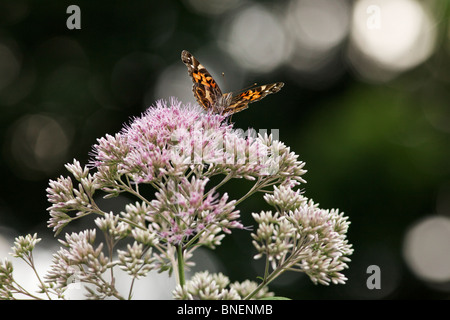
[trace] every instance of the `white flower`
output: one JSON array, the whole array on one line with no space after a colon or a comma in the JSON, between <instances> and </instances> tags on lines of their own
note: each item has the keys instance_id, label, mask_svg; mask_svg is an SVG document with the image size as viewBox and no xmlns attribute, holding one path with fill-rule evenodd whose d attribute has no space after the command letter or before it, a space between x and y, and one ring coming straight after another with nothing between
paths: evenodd
<instances>
[{"instance_id":1,"label":"white flower","mask_svg":"<svg viewBox=\"0 0 450 320\"><path fill-rule=\"evenodd\" d=\"M254 259L258 259L266 255L271 264L273 270L296 270L304 272L310 277L313 282L327 285L331 282L336 283L345 283L346 277L340 272L348 267L347 262L351 261L348 257L353 253L352 246L347 242L346 235L349 224L348 218L337 210L326 210L319 208L317 204L303 196L299 191L294 191L287 187L274 187L274 194L266 194L264 199L278 210L274 213L264 211L259 214L254 213L253 217L258 224L256 231L252 233L253 243L258 253Z\"/></svg>"},{"instance_id":2,"label":"white flower","mask_svg":"<svg viewBox=\"0 0 450 320\"><path fill-rule=\"evenodd\" d=\"M21 258L29 256L37 243L41 241L41 240L42 239L38 238L36 232L33 236L29 234L24 237L22 236L15 238L14 245L12 248L13 251L12 254L14 257Z\"/></svg>"},{"instance_id":3,"label":"white flower","mask_svg":"<svg viewBox=\"0 0 450 320\"><path fill-rule=\"evenodd\" d=\"M207 271L203 271L195 274L183 287L179 285L176 288L173 293L174 298L180 300L195 300L199 299L204 300L240 300L245 298L249 293L254 291L258 287L257 283L247 280L241 283L235 282L230 285L229 278L221 273L215 274L211 274ZM257 293L259 294L255 298L259 299L273 296L273 293L268 291L267 287Z\"/></svg>"}]
</instances>

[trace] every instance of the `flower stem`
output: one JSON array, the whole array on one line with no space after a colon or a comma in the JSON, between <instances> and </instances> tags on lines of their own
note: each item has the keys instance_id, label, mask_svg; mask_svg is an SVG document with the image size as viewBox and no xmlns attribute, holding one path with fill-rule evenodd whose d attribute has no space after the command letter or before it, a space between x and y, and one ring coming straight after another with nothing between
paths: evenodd
<instances>
[{"instance_id":1,"label":"flower stem","mask_svg":"<svg viewBox=\"0 0 450 320\"><path fill-rule=\"evenodd\" d=\"M204 199L206 199L209 194L214 191L218 191L216 190L218 189L232 178L233 178L233 174L232 173L228 173L221 182L212 189L207 192L204 196Z\"/></svg>"},{"instance_id":2,"label":"flower stem","mask_svg":"<svg viewBox=\"0 0 450 320\"><path fill-rule=\"evenodd\" d=\"M260 188L261 188L262 182L261 184L262 179L259 177L258 179L250 190L242 197L236 201L234 205L237 206L238 204L246 199L254 193Z\"/></svg>"},{"instance_id":3,"label":"flower stem","mask_svg":"<svg viewBox=\"0 0 450 320\"><path fill-rule=\"evenodd\" d=\"M304 247L300 246L300 249L294 250L288 257L284 256L281 260L279 265L268 275L269 267L269 261L267 252L266 254L266 262L264 278L262 282L258 286L255 290L245 297L244 300L249 300L259 291L266 286L276 278L286 271L290 269L295 262L301 259L301 254Z\"/></svg>"},{"instance_id":4,"label":"flower stem","mask_svg":"<svg viewBox=\"0 0 450 320\"><path fill-rule=\"evenodd\" d=\"M136 278L137 277L133 277L130 287L128 296L128 300L131 300L133 291L133 288Z\"/></svg>"},{"instance_id":5,"label":"flower stem","mask_svg":"<svg viewBox=\"0 0 450 320\"><path fill-rule=\"evenodd\" d=\"M51 298L48 292L47 287L43 282L39 276L34 264L34 260L32 254L30 253L28 257L28 262L24 259L23 259L32 269L41 285L41 287L43 291L49 300L51 300Z\"/></svg>"},{"instance_id":6,"label":"flower stem","mask_svg":"<svg viewBox=\"0 0 450 320\"><path fill-rule=\"evenodd\" d=\"M277 269L273 271L270 275L261 282L256 289L244 298L244 300L249 300L254 296L263 288L269 284L271 282L285 271L287 270L283 268L277 268Z\"/></svg>"},{"instance_id":7,"label":"flower stem","mask_svg":"<svg viewBox=\"0 0 450 320\"><path fill-rule=\"evenodd\" d=\"M177 247L177 251L178 269L178 278L180 286L182 286L182 288L185 284L185 279L184 260L184 252L183 247L182 245L178 245Z\"/></svg>"}]
</instances>

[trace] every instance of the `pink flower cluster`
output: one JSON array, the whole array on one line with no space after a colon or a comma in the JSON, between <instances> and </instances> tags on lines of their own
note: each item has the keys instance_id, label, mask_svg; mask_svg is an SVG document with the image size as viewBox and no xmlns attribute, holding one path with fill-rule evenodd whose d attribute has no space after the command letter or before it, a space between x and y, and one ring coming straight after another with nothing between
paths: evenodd
<instances>
[{"instance_id":1,"label":"pink flower cluster","mask_svg":"<svg viewBox=\"0 0 450 320\"><path fill-rule=\"evenodd\" d=\"M212 176L225 175L223 183L233 178L244 178L250 180L258 180L256 191L266 186L281 183L292 185L304 181L300 176L306 172L303 168L304 163L297 160L297 156L282 144L273 140L271 136L248 137L228 124L224 116L212 113L206 113L197 105L183 105L175 100L169 102L158 101L155 107L150 108L140 117L135 119L119 133L114 136L109 135L100 139L94 147L92 164L97 170L93 177L102 190L113 196L125 191L139 193L139 185L146 184L153 186L156 191L156 199L148 202L149 207L146 217L149 227L170 243L181 243L196 235L210 246L220 243L221 237L217 236L220 231L229 232L233 228L244 228L238 221L239 211L235 210L236 200L229 201L227 194L218 195L214 186L207 189L207 184Z\"/></svg>"},{"instance_id":2,"label":"pink flower cluster","mask_svg":"<svg viewBox=\"0 0 450 320\"><path fill-rule=\"evenodd\" d=\"M211 113L206 113L198 106L182 105L174 99L169 106L163 101L158 101L156 107L150 108L139 118L134 119L132 123L121 132L113 137L109 135L98 140L98 144L94 146L94 159L92 163L101 172L96 176L108 186L115 186L114 179L125 174L133 183L155 183L165 176L183 176L190 170L205 171L209 174L224 174L233 173L234 177L243 177L249 179L254 179L262 174L276 174L278 167L277 159L280 150L271 147L264 139L244 136L241 131L233 130L231 126L226 123L224 116Z\"/></svg>"},{"instance_id":3,"label":"pink flower cluster","mask_svg":"<svg viewBox=\"0 0 450 320\"><path fill-rule=\"evenodd\" d=\"M170 180L165 186L157 191L156 195L156 199L151 202L149 214L147 218L151 226L157 226L154 231L160 232L160 237L166 239L170 243L177 244L184 243L191 237L202 234L203 239L199 242L211 247L219 244L224 235L216 236L221 230L229 234L231 228L243 228L242 224L235 220L239 218L239 211L235 210L235 200L229 201L226 193L221 197L212 190L205 192L205 187L209 179L198 179L193 177L190 181L183 177L178 185L174 180Z\"/></svg>"}]
</instances>

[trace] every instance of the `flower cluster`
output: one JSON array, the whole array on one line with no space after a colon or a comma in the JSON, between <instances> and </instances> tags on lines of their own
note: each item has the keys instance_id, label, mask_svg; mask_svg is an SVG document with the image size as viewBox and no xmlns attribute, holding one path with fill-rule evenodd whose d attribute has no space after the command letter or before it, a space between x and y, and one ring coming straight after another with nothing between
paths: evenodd
<instances>
[{"instance_id":1,"label":"flower cluster","mask_svg":"<svg viewBox=\"0 0 450 320\"><path fill-rule=\"evenodd\" d=\"M255 299L272 296L266 285L285 270L296 269L305 272L317 283L343 283L345 278L340 272L352 251L345 238L348 223L343 215L334 210L323 210L293 188L304 182L304 163L298 160L298 156L274 136L233 129L224 116L205 112L199 106L183 105L175 100L169 102L159 101L115 135L106 135L94 145L90 165L82 167L77 160L65 166L72 176L50 180L47 195L50 204L48 225L57 235L72 221L93 215L95 225L103 234L104 241L98 241L95 229L65 235L61 248L55 255L44 282L39 279L42 293L64 299L64 290L75 281L86 285L87 297L99 299L110 297L125 299L115 287L114 268L121 268L134 280L144 277L152 270L177 274L178 285L173 298L186 299ZM276 213L264 212L253 215L258 225L252 236L259 258L266 254L274 272L265 275L261 284L248 281L230 284L229 278L221 274L198 273L189 280L185 280L185 271L192 265L191 258L196 248L203 246L213 249L221 244L222 239L234 229L246 229L240 221L240 212L237 208L240 203L257 192L266 192L265 200L276 209ZM13 256L26 260L34 268L31 252L39 239L31 235L16 239ZM233 200L222 188L231 179L245 179L253 182L253 186L239 198ZM12 266L6 260L0 267L0 295L8 298L13 291ZM112 211L105 211L96 203L100 195L107 199L122 195L133 198L131 203ZM131 287L128 296L132 296Z\"/></svg>"},{"instance_id":2,"label":"flower cluster","mask_svg":"<svg viewBox=\"0 0 450 320\"><path fill-rule=\"evenodd\" d=\"M174 298L182 300L240 300L244 299L258 287L257 283L252 281L246 280L242 283L236 282L230 284L230 279L221 273L215 274L210 274L208 271L196 273L184 286L178 285L174 292ZM259 291L257 295L252 298L256 299L269 298L274 296L274 292L269 292L267 286L263 290Z\"/></svg>"},{"instance_id":3,"label":"flower cluster","mask_svg":"<svg viewBox=\"0 0 450 320\"><path fill-rule=\"evenodd\" d=\"M37 244L42 240L37 238L37 234L31 235L30 234L24 237L20 236L15 239L14 246L10 249L12 249L11 255L16 258L22 259L25 263L31 267L36 275L39 282L40 293L46 293L48 298L50 298L49 293L53 287L45 285L38 275L34 265L34 260L32 252ZM18 297L30 297L34 299L40 299L39 297L29 293L16 281L13 274L14 270L13 264L6 259L0 262L0 299L14 299ZM53 290L52 294L56 294Z\"/></svg>"},{"instance_id":4,"label":"flower cluster","mask_svg":"<svg viewBox=\"0 0 450 320\"><path fill-rule=\"evenodd\" d=\"M5 259L0 262L0 299L13 299L15 294L20 292L19 288L15 285L15 281L13 275L13 270L14 270L12 262Z\"/></svg>"},{"instance_id":5,"label":"flower cluster","mask_svg":"<svg viewBox=\"0 0 450 320\"><path fill-rule=\"evenodd\" d=\"M343 283L348 279L340 272L348 267L346 263L351 260L347 257L353 253L353 249L346 239L346 235L349 224L347 217L335 210L326 210L319 208L317 204L303 196L300 192L281 186L279 188L275 186L273 194L264 195L265 200L277 209L276 213L268 212L254 213L253 216L258 224L256 232L252 234L254 245L258 252L254 258L258 259L265 255L270 262L275 275L288 270L296 270L304 272L310 277L313 282L326 285L332 282L336 284Z\"/></svg>"},{"instance_id":6,"label":"flower cluster","mask_svg":"<svg viewBox=\"0 0 450 320\"><path fill-rule=\"evenodd\" d=\"M24 237L20 236L16 239L14 243L14 247L12 247L13 252L12 253L13 256L17 258L29 258L33 250L37 243L39 243L42 239L38 238L36 232L33 236L31 235L30 234Z\"/></svg>"},{"instance_id":7,"label":"flower cluster","mask_svg":"<svg viewBox=\"0 0 450 320\"><path fill-rule=\"evenodd\" d=\"M95 248L96 231L93 229L78 233L66 234L65 241L59 240L64 247L59 250L53 257L51 268L46 277L49 282L55 284L55 287L64 290L68 285L77 281L94 284L97 288L97 293L91 290L90 294L101 298L117 294L112 286L107 281L99 281L108 268L109 262L109 258L105 256L102 250L104 245L101 243Z\"/></svg>"},{"instance_id":8,"label":"flower cluster","mask_svg":"<svg viewBox=\"0 0 450 320\"><path fill-rule=\"evenodd\" d=\"M190 181L183 177L177 185L174 179L169 181L161 188L159 188L155 195L156 199L151 202L150 207L152 208L151 213L147 218L151 225L158 227L152 231L158 232L162 238L175 245L183 243L193 236L198 234L202 234L200 242L207 246L214 248L214 246L219 244L224 235L216 236L222 231L229 233L231 228L243 228L242 224L236 220L239 216L239 211L235 210L234 200L228 201L228 196L226 193L219 199L217 195L212 188L209 192L205 192L205 187L208 182L208 178L200 179L193 177Z\"/></svg>"}]
</instances>

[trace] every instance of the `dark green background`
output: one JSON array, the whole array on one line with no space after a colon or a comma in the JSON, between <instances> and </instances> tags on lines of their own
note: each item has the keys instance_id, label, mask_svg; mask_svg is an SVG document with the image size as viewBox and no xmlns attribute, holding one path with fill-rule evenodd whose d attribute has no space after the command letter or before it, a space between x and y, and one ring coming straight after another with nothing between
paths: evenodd
<instances>
[{"instance_id":1,"label":"dark green background","mask_svg":"<svg viewBox=\"0 0 450 320\"><path fill-rule=\"evenodd\" d=\"M355 250L350 267L345 273L349 279L347 285L315 286L303 275L285 275L270 288L278 294L301 299L364 299L447 298L448 294L443 285L431 286L417 279L406 266L402 254L402 245L405 233L412 224L422 217L435 213L437 196L450 179L450 131L438 130L424 117L423 106L434 106L443 123L450 121L449 46L447 35L439 38L432 57L419 66L386 83L367 83L358 78L348 64L345 54L346 40L341 45L338 63L343 72L337 80L325 88L302 86L288 67L280 68L269 74L248 77L248 83L282 81L286 84L282 91L234 117L235 127L280 128L280 139L306 162L305 194L324 208L338 208L349 216L351 223L348 236ZM117 132L130 117L139 115L149 105L144 105L144 95L152 91L161 72L168 66L180 61L181 50L187 49L194 54L206 43L213 43L219 35L214 28L224 17L199 15L179 1L15 1L0 1L0 38L8 39L11 48L19 48L22 67L18 80L0 91L1 192L0 197L0 226L13 229L16 235L38 231L43 233L48 216L45 190L49 180L66 173L63 165L75 158L86 164L93 144L105 134ZM48 114L70 123L76 130L71 133L70 148L49 173L21 171L11 157L11 126L26 114ZM257 278L256 267L262 272L262 265L252 263L253 252L248 231L235 231L214 254L223 264L223 271L234 281ZM240 206L245 224L252 224L250 213L269 209L257 194ZM82 14L82 30L66 29L66 7L71 4L79 4ZM382 290L366 289L367 267L374 264L380 266L382 273ZM116 80L111 73L118 59L135 52L143 53L146 59L137 54L129 69ZM228 191L236 197L245 192L246 183L229 183ZM442 33L447 30L448 10L436 25ZM55 37L61 37L60 46L49 47L42 44ZM70 40L74 39L83 50L81 55ZM26 79L31 73L35 79L26 87ZM232 82L233 74L227 74L228 83Z\"/></svg>"}]
</instances>

